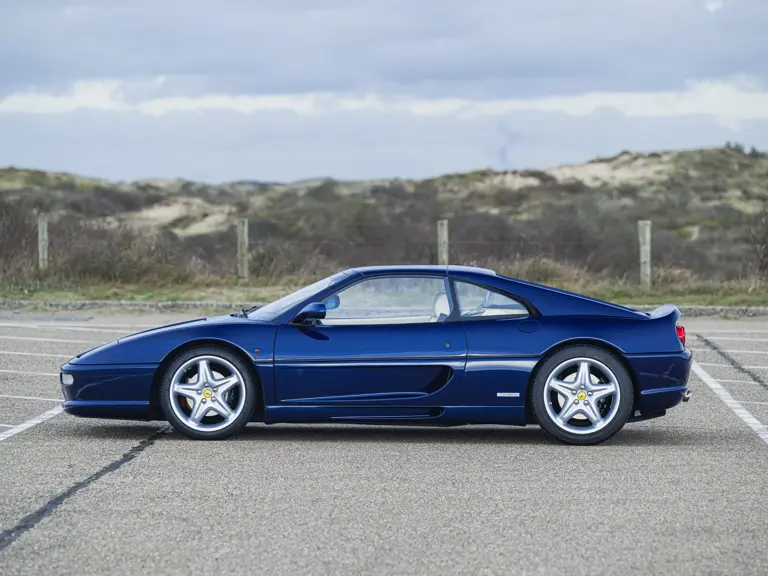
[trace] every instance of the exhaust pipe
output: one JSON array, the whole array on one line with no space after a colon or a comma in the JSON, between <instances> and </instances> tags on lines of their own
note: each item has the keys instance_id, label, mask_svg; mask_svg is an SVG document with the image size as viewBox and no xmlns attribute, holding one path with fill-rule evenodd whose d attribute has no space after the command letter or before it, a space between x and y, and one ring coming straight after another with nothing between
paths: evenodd
<instances>
[{"instance_id":1,"label":"exhaust pipe","mask_svg":"<svg viewBox=\"0 0 768 576\"><path fill-rule=\"evenodd\" d=\"M682 401L684 402L688 402L690 399L692 395L692 390L690 389L688 389L685 393Z\"/></svg>"}]
</instances>

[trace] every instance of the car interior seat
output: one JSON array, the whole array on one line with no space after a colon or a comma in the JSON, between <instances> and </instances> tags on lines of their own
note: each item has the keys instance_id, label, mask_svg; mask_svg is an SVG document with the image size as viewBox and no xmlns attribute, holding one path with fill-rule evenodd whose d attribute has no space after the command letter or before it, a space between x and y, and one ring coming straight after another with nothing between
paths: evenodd
<instances>
[{"instance_id":1,"label":"car interior seat","mask_svg":"<svg viewBox=\"0 0 768 576\"><path fill-rule=\"evenodd\" d=\"M445 292L440 292L435 297L433 301L433 315L430 321L435 322L444 321L450 313L450 305L449 300Z\"/></svg>"}]
</instances>

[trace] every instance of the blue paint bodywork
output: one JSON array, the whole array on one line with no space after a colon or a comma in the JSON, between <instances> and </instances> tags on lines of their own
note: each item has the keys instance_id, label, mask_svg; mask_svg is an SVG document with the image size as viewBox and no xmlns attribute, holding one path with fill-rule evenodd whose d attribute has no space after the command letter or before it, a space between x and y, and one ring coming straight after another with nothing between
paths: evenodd
<instances>
[{"instance_id":1,"label":"blue paint bodywork","mask_svg":"<svg viewBox=\"0 0 768 576\"><path fill-rule=\"evenodd\" d=\"M183 322L134 334L81 354L62 366L62 371L75 377L72 385L61 385L67 413L79 416L132 419L163 419L156 394L165 366L179 352L195 345L216 344L230 349L249 362L259 382L263 401L253 418L267 423L324 421L450 425L485 423L521 425L532 422L527 393L538 366L552 353L570 344L591 343L616 353L628 369L635 387L633 419L655 417L681 402L687 390L692 353L682 345L674 330L680 312L673 306L664 306L649 314L556 289L498 275L491 270L453 266L362 267L339 273L277 309L273 318L261 321L252 317L220 316ZM399 275L431 276L463 281L498 290L523 304L529 311L527 318L491 317L459 319L453 312L444 322L390 325L295 325L290 322L308 303L319 302L365 277Z\"/></svg>"}]
</instances>

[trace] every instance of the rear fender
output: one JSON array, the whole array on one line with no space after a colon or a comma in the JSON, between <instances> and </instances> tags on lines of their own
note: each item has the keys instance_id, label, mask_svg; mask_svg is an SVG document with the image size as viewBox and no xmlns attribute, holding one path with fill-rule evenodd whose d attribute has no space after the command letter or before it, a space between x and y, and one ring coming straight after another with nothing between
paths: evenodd
<instances>
[{"instance_id":1,"label":"rear fender","mask_svg":"<svg viewBox=\"0 0 768 576\"><path fill-rule=\"evenodd\" d=\"M664 344L669 343L669 349L683 352L685 348L678 336L675 328L681 315L680 311L676 306L669 304L665 304L648 313L648 321L654 326L653 333L658 335L658 336Z\"/></svg>"}]
</instances>

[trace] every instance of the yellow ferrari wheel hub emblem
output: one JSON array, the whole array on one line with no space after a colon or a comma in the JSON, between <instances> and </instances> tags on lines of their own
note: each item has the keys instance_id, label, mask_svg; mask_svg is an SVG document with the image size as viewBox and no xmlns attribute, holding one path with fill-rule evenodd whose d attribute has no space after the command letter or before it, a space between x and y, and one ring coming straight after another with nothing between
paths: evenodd
<instances>
[{"instance_id":1,"label":"yellow ferrari wheel hub emblem","mask_svg":"<svg viewBox=\"0 0 768 576\"><path fill-rule=\"evenodd\" d=\"M213 395L213 393L211 389L207 388L203 390L203 396L208 399L210 399Z\"/></svg>"},{"instance_id":2,"label":"yellow ferrari wheel hub emblem","mask_svg":"<svg viewBox=\"0 0 768 576\"><path fill-rule=\"evenodd\" d=\"M577 395L578 400L583 401L587 398L587 396L586 392L582 391L580 391Z\"/></svg>"}]
</instances>

